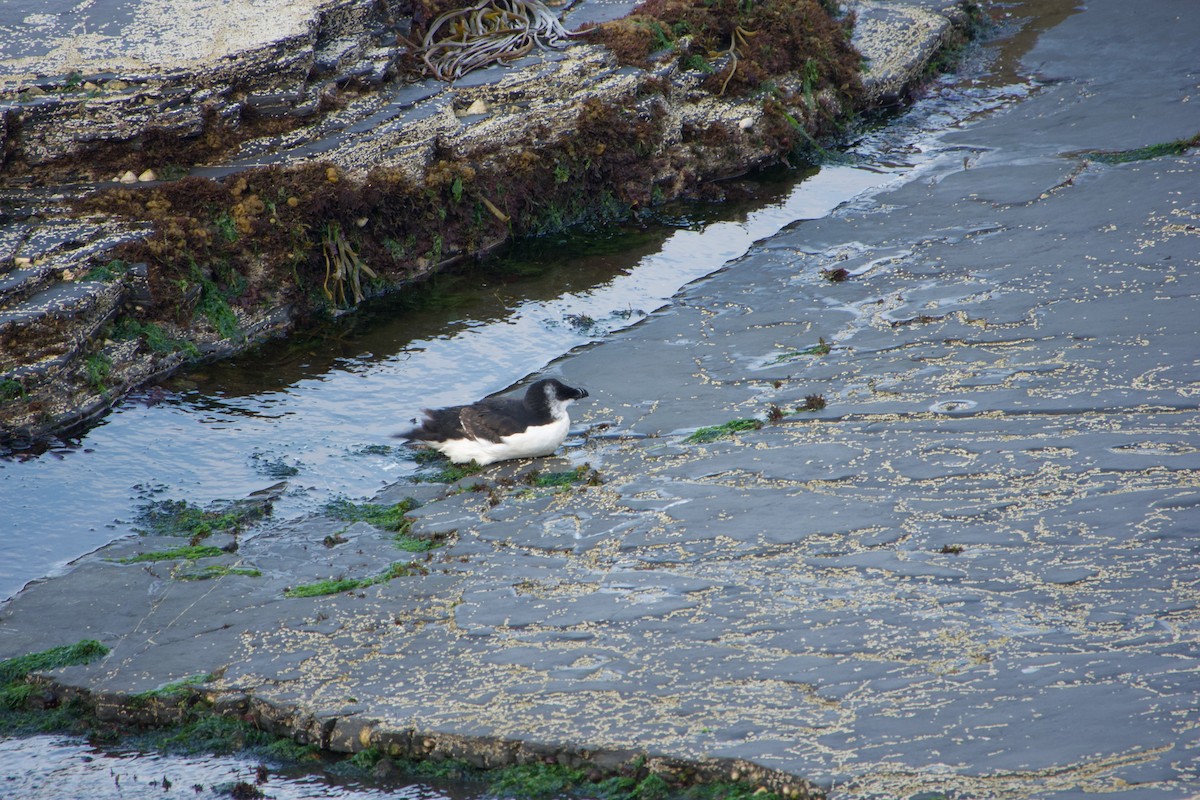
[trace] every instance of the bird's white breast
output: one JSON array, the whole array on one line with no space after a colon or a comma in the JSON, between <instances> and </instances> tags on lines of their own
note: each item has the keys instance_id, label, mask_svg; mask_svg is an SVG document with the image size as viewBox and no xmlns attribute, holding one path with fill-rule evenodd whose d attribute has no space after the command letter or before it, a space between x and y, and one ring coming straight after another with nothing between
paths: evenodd
<instances>
[{"instance_id":1,"label":"bird's white breast","mask_svg":"<svg viewBox=\"0 0 1200 800\"><path fill-rule=\"evenodd\" d=\"M544 425L531 427L522 432L502 437L501 443L475 439L448 440L434 445L454 463L464 463L473 460L482 466L506 459L538 457L552 454L565 439L569 428L569 418L564 411L561 417Z\"/></svg>"}]
</instances>

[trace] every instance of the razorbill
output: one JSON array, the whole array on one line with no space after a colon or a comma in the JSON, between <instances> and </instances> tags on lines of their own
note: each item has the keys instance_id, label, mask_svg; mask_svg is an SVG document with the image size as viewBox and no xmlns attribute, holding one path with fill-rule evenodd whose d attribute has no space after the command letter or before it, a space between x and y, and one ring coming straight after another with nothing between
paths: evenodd
<instances>
[{"instance_id":1,"label":"razorbill","mask_svg":"<svg viewBox=\"0 0 1200 800\"><path fill-rule=\"evenodd\" d=\"M470 405L422 410L425 418L421 424L397 437L426 443L446 455L453 463L464 463L473 460L481 466L502 460L550 455L565 439L570 423L566 408L572 401L589 396L586 390L568 386L555 379L543 379L531 384L522 400L507 398L490 398Z\"/></svg>"}]
</instances>

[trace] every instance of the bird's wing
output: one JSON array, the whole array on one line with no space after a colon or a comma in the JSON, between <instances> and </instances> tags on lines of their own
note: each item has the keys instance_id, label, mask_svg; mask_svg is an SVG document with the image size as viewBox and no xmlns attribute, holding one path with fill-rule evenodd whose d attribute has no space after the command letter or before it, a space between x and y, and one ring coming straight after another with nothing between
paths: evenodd
<instances>
[{"instance_id":1,"label":"bird's wing","mask_svg":"<svg viewBox=\"0 0 1200 800\"><path fill-rule=\"evenodd\" d=\"M524 409L519 403L494 401L461 408L459 420L465 432L474 438L499 443L503 437L523 430L525 425L517 413Z\"/></svg>"},{"instance_id":2,"label":"bird's wing","mask_svg":"<svg viewBox=\"0 0 1200 800\"><path fill-rule=\"evenodd\" d=\"M412 440L437 442L452 438L459 438L464 434L460 421L460 407L437 409L423 409L424 418L420 425L395 436Z\"/></svg>"}]
</instances>

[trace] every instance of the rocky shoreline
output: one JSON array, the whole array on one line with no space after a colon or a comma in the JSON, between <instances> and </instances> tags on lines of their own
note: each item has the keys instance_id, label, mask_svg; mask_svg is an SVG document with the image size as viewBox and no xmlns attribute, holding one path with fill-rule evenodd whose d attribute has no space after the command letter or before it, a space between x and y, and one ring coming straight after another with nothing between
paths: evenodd
<instances>
[{"instance_id":1,"label":"rocky shoreline","mask_svg":"<svg viewBox=\"0 0 1200 800\"><path fill-rule=\"evenodd\" d=\"M412 18L368 0L322 0L267 33L251 26L222 55L186 50L150 70L172 43L149 36L141 65L113 60L103 73L68 60L63 46L0 61L0 101L5 158L0 184L0 441L18 447L89 423L127 393L199 360L225 357L328 315L342 314L367 295L396 292L464 257L485 253L511 238L591 219L616 219L670 199L721 192L718 182L835 140L832 124L889 104L921 82L934 55L963 42L976 18L969 4L861 2L844 7L866 67L852 96L798 73L775 76L774 96L718 94L702 86L714 69L737 73L737 54L693 70L679 53L644 68L623 66L608 48L584 43L469 74L451 84L403 75ZM231 3L228 18L215 13L204 24L223 30L245 24ZM618 12L583 6L568 21L594 23Z\"/></svg>"},{"instance_id":2,"label":"rocky shoreline","mask_svg":"<svg viewBox=\"0 0 1200 800\"><path fill-rule=\"evenodd\" d=\"M985 115L942 135L919 174L763 240L728 268L686 287L667 310L553 365L563 381L590 389L562 456L392 486L366 506L330 506L320 515L254 530L228 506L190 511L191 527L164 525L80 559L65 575L29 585L0 611L0 659L93 639L106 649L92 661L31 673L23 698L32 707L83 694L115 719L172 720L177 702L147 702L172 687L187 701L332 750L463 759L485 766L541 761L661 769L665 785L721 775L783 798L821 792L836 798L960 796L1030 800L1190 798L1200 777L1195 707L1200 598L1194 512L1200 501L1200 421L1194 311L1200 298L1197 87L1189 65L1195 34L1174 7L1113 2L1065 4L1011 60L1026 77ZM1114 55L1112 30L1129 35Z\"/></svg>"}]
</instances>

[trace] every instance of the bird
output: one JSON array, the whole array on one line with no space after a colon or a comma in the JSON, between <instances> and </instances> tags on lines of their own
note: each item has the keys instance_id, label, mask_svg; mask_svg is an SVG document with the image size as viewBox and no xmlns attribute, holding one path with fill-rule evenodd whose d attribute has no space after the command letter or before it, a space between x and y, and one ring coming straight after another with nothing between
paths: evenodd
<instances>
[{"instance_id":1,"label":"bird","mask_svg":"<svg viewBox=\"0 0 1200 800\"><path fill-rule=\"evenodd\" d=\"M481 466L504 460L551 455L566 438L570 422L566 407L575 400L589 396L585 389L568 386L556 379L540 379L529 386L523 398L488 398L473 404L435 409L423 409L424 420L420 424L396 437L424 443L448 456L452 463L475 462Z\"/></svg>"}]
</instances>

